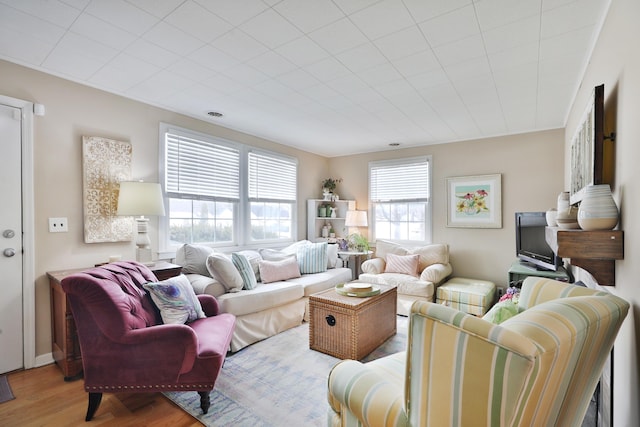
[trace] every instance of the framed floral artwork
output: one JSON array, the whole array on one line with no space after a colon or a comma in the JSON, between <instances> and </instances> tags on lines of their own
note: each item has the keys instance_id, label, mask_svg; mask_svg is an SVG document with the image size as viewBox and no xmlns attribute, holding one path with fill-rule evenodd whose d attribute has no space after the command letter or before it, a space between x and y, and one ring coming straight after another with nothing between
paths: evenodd
<instances>
[{"instance_id":1,"label":"framed floral artwork","mask_svg":"<svg viewBox=\"0 0 640 427\"><path fill-rule=\"evenodd\" d=\"M502 228L501 203L501 174L487 175L446 178L447 186L447 227L486 228Z\"/></svg>"}]
</instances>

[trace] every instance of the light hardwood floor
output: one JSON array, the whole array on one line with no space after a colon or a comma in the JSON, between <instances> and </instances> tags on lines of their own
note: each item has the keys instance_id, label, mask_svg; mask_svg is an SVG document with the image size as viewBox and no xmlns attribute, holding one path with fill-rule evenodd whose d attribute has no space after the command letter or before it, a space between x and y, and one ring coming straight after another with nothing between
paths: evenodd
<instances>
[{"instance_id":1,"label":"light hardwood floor","mask_svg":"<svg viewBox=\"0 0 640 427\"><path fill-rule=\"evenodd\" d=\"M136 393L104 394L101 405L90 423L84 421L87 405L87 394L84 390L82 379L70 382L64 382L62 373L55 364L42 367L8 374L8 380L16 399L0 404L0 426L6 427L57 426L129 426L133 427L150 426L184 427L203 426L200 422L181 409L160 393Z\"/></svg>"}]
</instances>

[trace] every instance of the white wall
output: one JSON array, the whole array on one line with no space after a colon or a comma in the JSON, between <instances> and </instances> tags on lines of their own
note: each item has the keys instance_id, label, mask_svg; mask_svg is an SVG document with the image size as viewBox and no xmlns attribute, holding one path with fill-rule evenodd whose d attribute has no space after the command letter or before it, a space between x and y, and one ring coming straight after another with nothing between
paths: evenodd
<instances>
[{"instance_id":1,"label":"white wall","mask_svg":"<svg viewBox=\"0 0 640 427\"><path fill-rule=\"evenodd\" d=\"M584 110L594 86L605 84L605 110L606 116L605 133L616 132L614 181L612 185L614 196L621 212L620 229L624 231L624 260L616 261L616 285L605 289L629 301L632 307L615 343L614 352L614 426L637 426L640 419L640 382L638 368L640 364L639 354L640 342L640 262L640 223L638 214L640 207L640 145L637 141L640 137L640 50L638 50L640 7L639 0L612 0L609 12L591 58L567 124L565 136L565 179L568 188L570 167L569 158L570 140ZM581 270L576 276L587 281L593 279Z\"/></svg>"}]
</instances>

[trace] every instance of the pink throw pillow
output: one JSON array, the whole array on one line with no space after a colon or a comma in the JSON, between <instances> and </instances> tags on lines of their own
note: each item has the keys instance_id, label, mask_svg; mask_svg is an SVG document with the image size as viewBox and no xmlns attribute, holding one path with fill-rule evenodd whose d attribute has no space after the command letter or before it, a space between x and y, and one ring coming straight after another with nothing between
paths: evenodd
<instances>
[{"instance_id":1,"label":"pink throw pillow","mask_svg":"<svg viewBox=\"0 0 640 427\"><path fill-rule=\"evenodd\" d=\"M389 253L387 255L386 262L385 273L396 273L407 274L413 276L418 276L419 254L410 255L406 255L402 256Z\"/></svg>"},{"instance_id":2,"label":"pink throw pillow","mask_svg":"<svg viewBox=\"0 0 640 427\"><path fill-rule=\"evenodd\" d=\"M292 256L278 261L269 261L263 260L259 261L259 270L262 283L268 283L295 278L301 277L300 271L296 257Z\"/></svg>"}]
</instances>

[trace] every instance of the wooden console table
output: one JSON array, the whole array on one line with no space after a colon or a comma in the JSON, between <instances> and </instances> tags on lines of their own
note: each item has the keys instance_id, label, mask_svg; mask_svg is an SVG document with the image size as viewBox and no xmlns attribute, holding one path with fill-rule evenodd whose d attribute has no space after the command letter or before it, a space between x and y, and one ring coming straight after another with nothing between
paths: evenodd
<instances>
[{"instance_id":1,"label":"wooden console table","mask_svg":"<svg viewBox=\"0 0 640 427\"><path fill-rule=\"evenodd\" d=\"M82 377L82 360L75 322L66 295L61 286L61 281L66 277L72 274L86 270L88 268L75 269L47 272L50 285L51 311L52 339L52 354L56 364L61 368L65 381L71 381ZM178 265L162 261L149 267L160 281L180 274L182 267Z\"/></svg>"}]
</instances>

